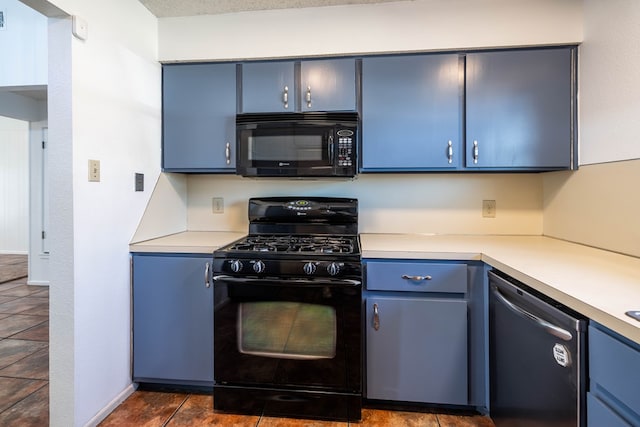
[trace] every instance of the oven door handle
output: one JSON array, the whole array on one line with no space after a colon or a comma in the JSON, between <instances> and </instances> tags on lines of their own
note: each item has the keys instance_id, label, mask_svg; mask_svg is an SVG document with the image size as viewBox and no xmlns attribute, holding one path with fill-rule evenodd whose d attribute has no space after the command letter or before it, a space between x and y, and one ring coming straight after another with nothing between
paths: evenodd
<instances>
[{"instance_id":1,"label":"oven door handle","mask_svg":"<svg viewBox=\"0 0 640 427\"><path fill-rule=\"evenodd\" d=\"M243 278L225 275L217 275L213 277L213 281L226 281L231 283L244 284L258 285L270 283L279 282L278 285L287 284L321 286L360 286L363 282L352 279L337 279L339 280L326 279L308 280L310 279L270 278Z\"/></svg>"}]
</instances>

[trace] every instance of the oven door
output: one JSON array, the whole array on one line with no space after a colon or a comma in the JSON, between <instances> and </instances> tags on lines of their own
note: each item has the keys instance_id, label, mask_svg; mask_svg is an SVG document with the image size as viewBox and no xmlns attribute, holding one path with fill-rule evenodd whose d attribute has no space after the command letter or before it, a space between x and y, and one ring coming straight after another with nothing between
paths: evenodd
<instances>
[{"instance_id":1,"label":"oven door","mask_svg":"<svg viewBox=\"0 0 640 427\"><path fill-rule=\"evenodd\" d=\"M214 376L216 385L223 385L317 391L334 391L346 393L361 393L361 282L352 280L309 279L273 279L239 278L222 275L214 277L215 302L214 321Z\"/></svg>"}]
</instances>

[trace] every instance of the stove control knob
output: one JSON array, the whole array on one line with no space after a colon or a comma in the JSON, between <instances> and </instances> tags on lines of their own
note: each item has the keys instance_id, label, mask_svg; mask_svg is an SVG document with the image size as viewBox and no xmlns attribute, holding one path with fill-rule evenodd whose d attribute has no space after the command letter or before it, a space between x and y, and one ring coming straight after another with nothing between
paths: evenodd
<instances>
[{"instance_id":1,"label":"stove control knob","mask_svg":"<svg viewBox=\"0 0 640 427\"><path fill-rule=\"evenodd\" d=\"M308 262L304 264L303 268L304 272L308 275L313 275L316 271L316 266L315 264L311 262Z\"/></svg>"},{"instance_id":2,"label":"stove control knob","mask_svg":"<svg viewBox=\"0 0 640 427\"><path fill-rule=\"evenodd\" d=\"M254 272L259 274L260 273L264 272L265 269L265 265L263 261L259 260L253 263L253 268Z\"/></svg>"},{"instance_id":3,"label":"stove control knob","mask_svg":"<svg viewBox=\"0 0 640 427\"><path fill-rule=\"evenodd\" d=\"M243 267L243 265L241 261L239 260L234 260L230 261L230 267L233 272L237 273L241 271Z\"/></svg>"},{"instance_id":4,"label":"stove control knob","mask_svg":"<svg viewBox=\"0 0 640 427\"><path fill-rule=\"evenodd\" d=\"M332 276L336 276L340 271L340 266L339 264L335 262L331 262L327 267L327 272Z\"/></svg>"}]
</instances>

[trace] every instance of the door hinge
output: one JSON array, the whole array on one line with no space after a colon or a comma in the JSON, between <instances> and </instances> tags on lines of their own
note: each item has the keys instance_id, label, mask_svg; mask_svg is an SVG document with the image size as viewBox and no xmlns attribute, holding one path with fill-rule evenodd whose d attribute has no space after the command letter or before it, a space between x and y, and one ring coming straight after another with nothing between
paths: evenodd
<instances>
[{"instance_id":1,"label":"door hinge","mask_svg":"<svg viewBox=\"0 0 640 427\"><path fill-rule=\"evenodd\" d=\"M45 231L42 231L41 234L41 238L44 239L46 238L46 234Z\"/></svg>"},{"instance_id":2,"label":"door hinge","mask_svg":"<svg viewBox=\"0 0 640 427\"><path fill-rule=\"evenodd\" d=\"M42 149L45 149L46 147L46 141L43 140L42 143Z\"/></svg>"}]
</instances>

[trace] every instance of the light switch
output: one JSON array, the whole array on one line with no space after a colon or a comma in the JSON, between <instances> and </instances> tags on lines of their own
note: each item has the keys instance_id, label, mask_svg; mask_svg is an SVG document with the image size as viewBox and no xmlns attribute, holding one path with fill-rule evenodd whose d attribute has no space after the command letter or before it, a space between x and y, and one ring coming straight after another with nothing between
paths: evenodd
<instances>
[{"instance_id":1,"label":"light switch","mask_svg":"<svg viewBox=\"0 0 640 427\"><path fill-rule=\"evenodd\" d=\"M99 182L100 180L100 161L98 160L89 160L88 163L88 181L91 182Z\"/></svg>"}]
</instances>

